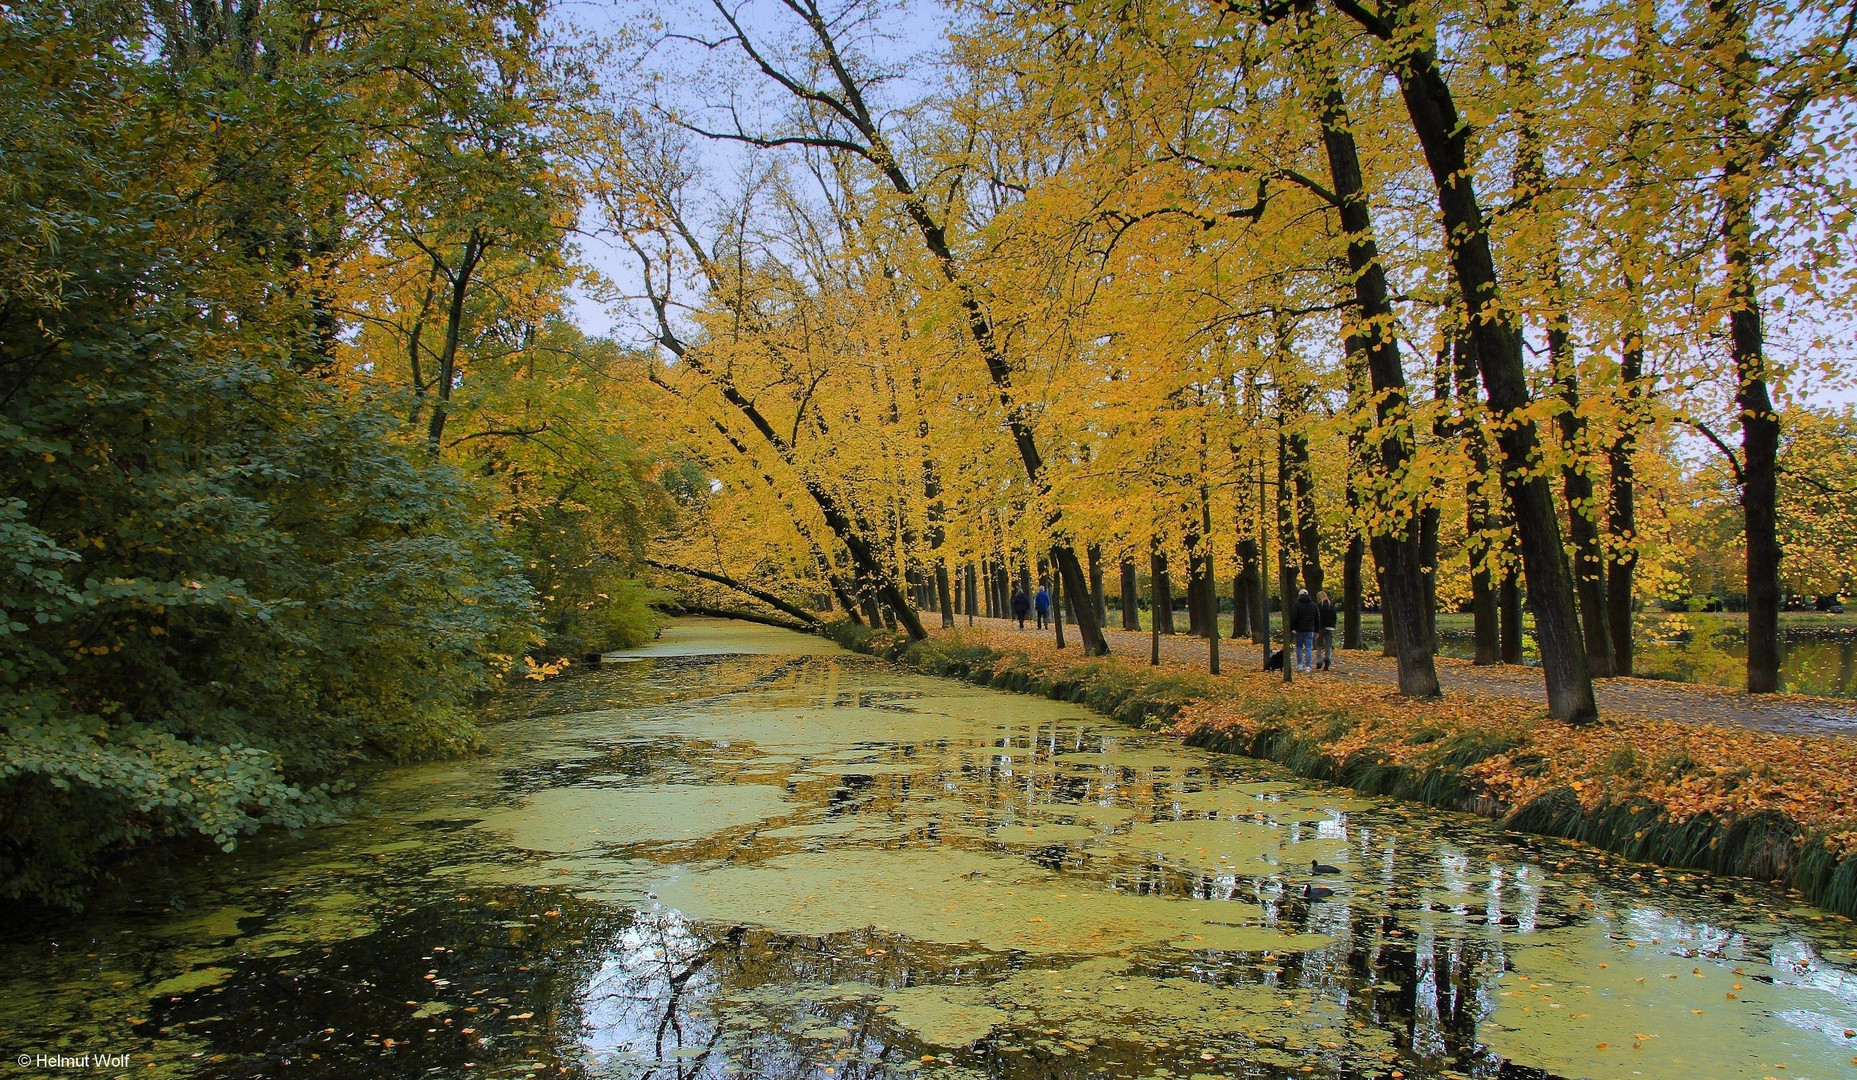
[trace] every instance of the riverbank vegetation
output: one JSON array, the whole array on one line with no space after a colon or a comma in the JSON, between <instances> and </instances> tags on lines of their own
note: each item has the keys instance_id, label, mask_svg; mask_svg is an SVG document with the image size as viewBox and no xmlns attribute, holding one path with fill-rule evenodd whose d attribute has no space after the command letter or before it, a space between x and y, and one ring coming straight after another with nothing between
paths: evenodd
<instances>
[{"instance_id":1,"label":"riverbank vegetation","mask_svg":"<svg viewBox=\"0 0 1857 1080\"><path fill-rule=\"evenodd\" d=\"M841 644L925 671L1001 689L1082 703L1123 722L1178 735L1191 746L1275 760L1304 776L1498 819L1509 829L1570 839L1659 865L1784 882L1827 910L1857 916L1857 805L1843 780L1857 764L1857 748L1836 737L1787 737L1743 729L1631 717L1609 717L1588 726L1545 721L1540 711L1506 699L1474 697L1420 704L1371 683L1325 680L1287 684L1265 672L1218 676L1170 663L1152 667L1113 656L1088 658L1045 641L958 629L921 641L840 621L831 627Z\"/></svg>"},{"instance_id":2,"label":"riverbank vegetation","mask_svg":"<svg viewBox=\"0 0 1857 1080\"><path fill-rule=\"evenodd\" d=\"M485 689L552 659L649 637L648 592L634 575L646 536L672 507L608 387L622 353L575 330L564 309L576 196L555 144L580 76L550 44L530 6L437 3L332 9L289 5L8 7L0 21L0 347L0 542L7 566L0 634L0 897L76 902L100 861L139 842L189 836L228 846L259 825L300 826L330 817L344 768L357 761L451 754L474 743L469 705Z\"/></svg>"}]
</instances>

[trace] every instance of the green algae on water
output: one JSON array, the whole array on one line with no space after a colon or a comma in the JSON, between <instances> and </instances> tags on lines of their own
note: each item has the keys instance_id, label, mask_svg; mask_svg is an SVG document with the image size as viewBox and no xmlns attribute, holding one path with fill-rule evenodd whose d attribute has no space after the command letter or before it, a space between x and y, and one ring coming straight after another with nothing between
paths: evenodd
<instances>
[{"instance_id":1,"label":"green algae on water","mask_svg":"<svg viewBox=\"0 0 1857 1080\"><path fill-rule=\"evenodd\" d=\"M793 810L779 790L763 785L704 787L692 785L663 785L638 788L579 787L551 788L533 794L523 806L491 815L480 821L482 827L505 835L512 845L532 851L578 853L648 843L673 843L706 837L728 828L748 826Z\"/></svg>"},{"instance_id":2,"label":"green algae on water","mask_svg":"<svg viewBox=\"0 0 1857 1080\"><path fill-rule=\"evenodd\" d=\"M1552 841L1506 836L1487 823L1296 780L1275 766L1188 750L1050 700L1007 696L829 654L818 641L776 631L681 623L651 657L512 691L489 707L481 757L382 772L352 822L296 841L265 837L174 876L126 883L121 905L0 943L0 1027L35 1045L104 1041L139 1054L137 1075L392 1080L407 1076L684 1075L698 1080L941 1077L1407 1076L1495 1076L1507 1063L1571 1077L1848 1075L1857 1010L1850 929L1770 888L1653 872ZM1312 857L1341 869L1318 879L1333 895L1303 897Z\"/></svg>"}]
</instances>

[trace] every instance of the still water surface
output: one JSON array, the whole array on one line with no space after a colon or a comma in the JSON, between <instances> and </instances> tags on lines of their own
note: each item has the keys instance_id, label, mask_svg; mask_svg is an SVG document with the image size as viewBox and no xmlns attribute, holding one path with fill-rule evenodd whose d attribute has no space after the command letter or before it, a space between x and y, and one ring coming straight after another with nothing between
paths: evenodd
<instances>
[{"instance_id":1,"label":"still water surface","mask_svg":"<svg viewBox=\"0 0 1857 1080\"><path fill-rule=\"evenodd\" d=\"M1047 1077L1847 1077L1857 1074L1857 933L1764 884L1653 870L1562 843L1507 836L1480 819L1425 811L1295 779L1271 765L1188 750L1073 707L914 675L781 631L690 621L623 663L506 695L488 724L492 751L469 761L384 773L350 824L129 882L98 912L67 922L10 926L0 947L0 1026L11 1053L128 1052L136 1077L1018 1078ZM1312 878L1312 860L1341 871Z\"/></svg>"}]
</instances>

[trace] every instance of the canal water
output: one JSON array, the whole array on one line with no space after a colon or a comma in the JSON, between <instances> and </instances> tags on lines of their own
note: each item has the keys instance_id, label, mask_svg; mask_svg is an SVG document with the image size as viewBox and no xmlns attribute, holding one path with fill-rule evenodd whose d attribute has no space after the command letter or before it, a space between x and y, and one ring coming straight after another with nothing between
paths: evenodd
<instances>
[{"instance_id":1,"label":"canal water","mask_svg":"<svg viewBox=\"0 0 1857 1080\"><path fill-rule=\"evenodd\" d=\"M0 929L0 1025L9 1055L127 1054L85 1076L666 1078L1539 1077L1831 1078L1857 1076L1857 933L1772 886L1632 865L1585 847L1503 834L1491 824L1297 780L1272 765L1192 751L1067 705L922 677L782 631L692 620L606 668L510 692L492 705L484 756L380 774L345 825L129 876L88 915ZM30 1061L9 1075L53 1074Z\"/></svg>"}]
</instances>

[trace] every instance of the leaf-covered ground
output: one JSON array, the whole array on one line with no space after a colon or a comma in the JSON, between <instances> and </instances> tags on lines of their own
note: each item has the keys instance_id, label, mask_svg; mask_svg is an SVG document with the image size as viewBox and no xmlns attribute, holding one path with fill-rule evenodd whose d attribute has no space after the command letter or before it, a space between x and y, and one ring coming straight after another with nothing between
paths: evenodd
<instances>
[{"instance_id":1,"label":"leaf-covered ground","mask_svg":"<svg viewBox=\"0 0 1857 1080\"><path fill-rule=\"evenodd\" d=\"M1573 793L1585 811L1596 814L1606 807L1650 805L1668 825L1680 825L1704 815L1725 823L1763 811L1776 812L1838 854L1857 851L1857 796L1848 779L1857 773L1857 742L1830 734L1796 735L1760 729L1786 716L1804 722L1817 712L1848 716L1850 702L1782 695L1763 700L1719 688L1613 679L1601 684L1602 720L1577 728L1547 719L1535 669L1477 669L1462 661L1439 660L1447 698L1422 704L1400 697L1391 685L1390 662L1373 653L1337 652L1337 672L1302 675L1286 687L1278 674L1259 671L1258 645L1223 642L1224 676L1205 678L1206 642L1178 634L1162 638L1162 668L1194 686L1194 699L1171 723L1179 735L1214 733L1243 744L1273 733L1288 733L1334 762L1372 760L1378 765L1422 771L1445 762L1454 766L1462 801L1500 816L1558 791ZM1007 663L1055 673L1084 660L1073 633L1069 650L1057 651L1050 632L1019 631L1002 620L978 620L974 629L959 628L946 640L983 644L1008 656ZM1148 635L1110 630L1114 665L1134 671L1147 669Z\"/></svg>"},{"instance_id":2,"label":"leaf-covered ground","mask_svg":"<svg viewBox=\"0 0 1857 1080\"><path fill-rule=\"evenodd\" d=\"M1725 686L1640 678L1597 680L1595 690L1602 714L1743 727L1775 734L1802 735L1857 735L1857 700L1799 694L1752 695ZM1440 681L1448 697L1475 695L1515 699L1518 706L1530 707L1545 700L1539 668L1505 665L1478 667L1465 660L1440 656L1436 662ZM1392 686L1396 681L1395 661L1374 651L1337 650L1333 670L1311 676L1318 683L1343 679ZM1207 641L1178 633L1161 639L1163 661L1203 671L1207 664ZM1252 672L1261 666L1262 648L1246 639L1219 642L1225 671ZM1150 648L1149 633L1106 629L1113 654L1146 663ZM1000 633L1008 642L1052 638L1051 630L1019 632L1010 620L975 619L975 628ZM1077 642L1075 628L1067 628L1071 645Z\"/></svg>"}]
</instances>

